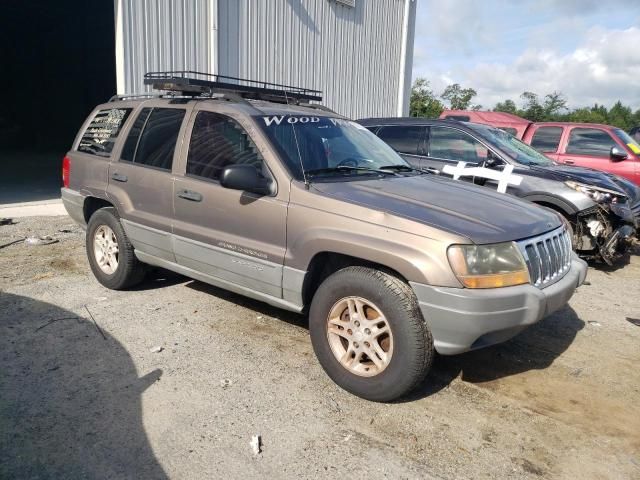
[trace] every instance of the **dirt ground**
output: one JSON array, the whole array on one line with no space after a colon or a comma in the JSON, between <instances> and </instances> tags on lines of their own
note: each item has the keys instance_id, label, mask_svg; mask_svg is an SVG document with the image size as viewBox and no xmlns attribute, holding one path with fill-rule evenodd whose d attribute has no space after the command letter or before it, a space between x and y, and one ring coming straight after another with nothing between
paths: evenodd
<instances>
[{"instance_id":1,"label":"dirt ground","mask_svg":"<svg viewBox=\"0 0 640 480\"><path fill-rule=\"evenodd\" d=\"M0 249L0 478L320 478L640 478L640 250L630 257L630 264L618 269L589 268L589 284L580 288L568 306L503 345L454 357L439 357L423 386L409 398L393 404L376 404L356 398L336 387L316 363L308 336L306 319L176 275L156 270L136 291L118 292L103 289L91 275L84 253L84 233L66 217L20 219L16 225L0 226L0 245L31 235L52 235L59 242L39 247L19 243ZM249 442L256 433L262 436L263 452L254 457Z\"/></svg>"}]
</instances>

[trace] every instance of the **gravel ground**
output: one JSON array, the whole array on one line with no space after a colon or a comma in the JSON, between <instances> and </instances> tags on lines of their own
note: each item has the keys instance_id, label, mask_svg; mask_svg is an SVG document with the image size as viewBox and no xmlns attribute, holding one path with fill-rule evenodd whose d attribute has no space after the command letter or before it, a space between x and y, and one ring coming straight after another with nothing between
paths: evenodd
<instances>
[{"instance_id":1,"label":"gravel ground","mask_svg":"<svg viewBox=\"0 0 640 480\"><path fill-rule=\"evenodd\" d=\"M0 249L0 478L303 478L640 478L640 346L640 256L632 254L629 264L619 269L590 268L588 285L581 287L567 307L502 345L454 357L438 357L430 375L415 395L393 404L376 404L356 398L337 388L318 366L309 341L305 318L164 271L154 271L145 283L134 291L116 292L101 287L91 274L84 254L84 233L66 217L22 218L16 225L0 226L0 245L31 235L50 235L59 242L39 247L19 243ZM262 453L254 456L249 443L253 435L262 435Z\"/></svg>"}]
</instances>

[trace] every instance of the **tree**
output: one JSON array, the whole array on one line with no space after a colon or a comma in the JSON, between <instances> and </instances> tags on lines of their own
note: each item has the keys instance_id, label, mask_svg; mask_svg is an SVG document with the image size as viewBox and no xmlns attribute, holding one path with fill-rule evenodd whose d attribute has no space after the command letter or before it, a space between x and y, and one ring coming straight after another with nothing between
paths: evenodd
<instances>
[{"instance_id":1,"label":"tree","mask_svg":"<svg viewBox=\"0 0 640 480\"><path fill-rule=\"evenodd\" d=\"M607 123L606 113L606 109L604 113L596 106L589 108L580 108L573 111L568 115L567 121L583 123Z\"/></svg>"},{"instance_id":2,"label":"tree","mask_svg":"<svg viewBox=\"0 0 640 480\"><path fill-rule=\"evenodd\" d=\"M619 127L625 130L628 130L633 127L633 117L631 108L622 105L621 101L617 101L611 108L608 113L608 123L615 126Z\"/></svg>"},{"instance_id":3,"label":"tree","mask_svg":"<svg viewBox=\"0 0 640 480\"><path fill-rule=\"evenodd\" d=\"M410 116L415 117L419 117L438 118L444 109L444 105L436 98L433 92L430 88L429 82L424 78L417 78L412 87L410 101Z\"/></svg>"},{"instance_id":4,"label":"tree","mask_svg":"<svg viewBox=\"0 0 640 480\"><path fill-rule=\"evenodd\" d=\"M539 102L538 95L532 92L526 91L520 96L524 102L524 109L522 113L525 118L531 121L535 122L539 122L545 120L545 111L543 106Z\"/></svg>"},{"instance_id":5,"label":"tree","mask_svg":"<svg viewBox=\"0 0 640 480\"><path fill-rule=\"evenodd\" d=\"M493 111L497 112L501 112L513 114L517 114L518 110L516 105L514 101L508 99L503 102L498 102L494 107Z\"/></svg>"},{"instance_id":6,"label":"tree","mask_svg":"<svg viewBox=\"0 0 640 480\"><path fill-rule=\"evenodd\" d=\"M449 102L450 109L455 110L468 110L472 99L478 94L473 88L462 88L458 83L447 86L441 96L441 98Z\"/></svg>"},{"instance_id":7,"label":"tree","mask_svg":"<svg viewBox=\"0 0 640 480\"><path fill-rule=\"evenodd\" d=\"M554 92L545 96L545 100L543 106L545 116L545 120L551 120L563 110L567 110L567 101L565 96L561 92L555 91Z\"/></svg>"}]
</instances>

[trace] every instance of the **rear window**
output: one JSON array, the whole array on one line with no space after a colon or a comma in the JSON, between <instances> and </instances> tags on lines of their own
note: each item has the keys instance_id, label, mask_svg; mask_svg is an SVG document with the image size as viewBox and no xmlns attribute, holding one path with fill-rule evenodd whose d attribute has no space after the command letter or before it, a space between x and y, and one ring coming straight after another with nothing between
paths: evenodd
<instances>
[{"instance_id":1,"label":"rear window","mask_svg":"<svg viewBox=\"0 0 640 480\"><path fill-rule=\"evenodd\" d=\"M578 154L602 157L608 157L612 147L617 145L608 132L602 130L591 128L573 128L571 131L568 145L566 149L566 153L571 154Z\"/></svg>"},{"instance_id":2,"label":"rear window","mask_svg":"<svg viewBox=\"0 0 640 480\"><path fill-rule=\"evenodd\" d=\"M108 157L113 149L114 145L123 125L131 112L131 108L113 108L98 111L84 132L77 147L77 151L95 155Z\"/></svg>"},{"instance_id":3,"label":"rear window","mask_svg":"<svg viewBox=\"0 0 640 480\"><path fill-rule=\"evenodd\" d=\"M541 152L556 152L558 148L562 134L562 127L540 127L535 132L532 139L531 144L532 147Z\"/></svg>"}]
</instances>

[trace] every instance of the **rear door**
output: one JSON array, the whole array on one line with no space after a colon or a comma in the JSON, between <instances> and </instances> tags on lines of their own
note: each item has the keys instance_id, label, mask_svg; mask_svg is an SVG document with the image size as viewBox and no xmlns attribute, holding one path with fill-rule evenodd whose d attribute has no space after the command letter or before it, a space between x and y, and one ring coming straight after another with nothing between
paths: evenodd
<instances>
[{"instance_id":1,"label":"rear door","mask_svg":"<svg viewBox=\"0 0 640 480\"><path fill-rule=\"evenodd\" d=\"M135 114L135 119L129 131L118 160L110 165L107 193L117 207L124 227L131 242L137 250L164 260L174 261L171 240L171 226L173 214L173 183L172 165L179 149L178 141L185 123L188 107L169 105L165 102L146 102Z\"/></svg>"},{"instance_id":2,"label":"rear door","mask_svg":"<svg viewBox=\"0 0 640 480\"><path fill-rule=\"evenodd\" d=\"M234 164L254 164L265 177L275 178L265 159L266 149L258 149L251 136L257 134L256 129L246 118L224 113L208 104L192 115L186 136L188 147L176 175L173 201L175 206L174 229L174 245L176 260L182 266L206 275L228 289L234 286L282 299L282 279L284 258L286 247L286 223L289 189L289 183L280 181L275 195L266 196L224 188L219 183L220 174L226 166Z\"/></svg>"},{"instance_id":3,"label":"rear door","mask_svg":"<svg viewBox=\"0 0 640 480\"><path fill-rule=\"evenodd\" d=\"M559 149L563 133L563 126L539 126L533 125L530 127L532 130L530 138L530 145L537 150L553 160L558 162L559 156Z\"/></svg>"},{"instance_id":4,"label":"rear door","mask_svg":"<svg viewBox=\"0 0 640 480\"><path fill-rule=\"evenodd\" d=\"M415 168L424 168L424 160L426 157L426 135L427 127L418 125L393 125L389 126L382 126L378 128L376 134L390 146Z\"/></svg>"}]
</instances>

